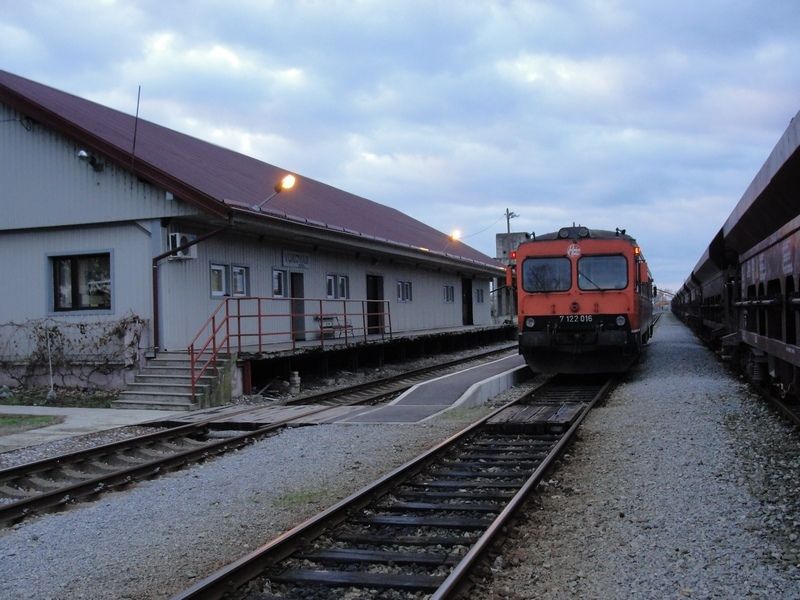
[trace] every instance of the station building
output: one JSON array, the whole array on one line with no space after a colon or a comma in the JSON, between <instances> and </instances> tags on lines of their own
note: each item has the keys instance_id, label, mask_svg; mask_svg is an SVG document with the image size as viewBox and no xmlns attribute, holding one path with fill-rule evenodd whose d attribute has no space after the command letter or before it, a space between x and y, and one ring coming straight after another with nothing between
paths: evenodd
<instances>
[{"instance_id":1,"label":"station building","mask_svg":"<svg viewBox=\"0 0 800 600\"><path fill-rule=\"evenodd\" d=\"M492 314L492 292L503 272L500 263L399 211L295 173L296 183L290 190L282 187L287 170L0 70L0 274L7 289L0 299L0 383L41 383L45 363L53 364L57 382L65 385L126 386L140 368L170 350L193 354L192 374L215 363L217 355L263 357L273 353L295 354L313 347L364 345L435 331L497 327L508 316Z\"/></svg>"}]
</instances>

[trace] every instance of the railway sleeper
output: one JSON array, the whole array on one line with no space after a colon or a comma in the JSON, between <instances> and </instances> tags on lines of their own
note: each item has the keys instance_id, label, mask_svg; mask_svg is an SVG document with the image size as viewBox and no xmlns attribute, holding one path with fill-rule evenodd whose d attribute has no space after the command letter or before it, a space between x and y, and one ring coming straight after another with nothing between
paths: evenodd
<instances>
[{"instance_id":1,"label":"railway sleeper","mask_svg":"<svg viewBox=\"0 0 800 600\"><path fill-rule=\"evenodd\" d=\"M297 569L292 569L270 578L273 581L281 583L298 584L313 584L327 586L348 586L365 588L392 589L430 591L435 591L446 579L442 576L352 572L348 571L332 571Z\"/></svg>"},{"instance_id":2,"label":"railway sleeper","mask_svg":"<svg viewBox=\"0 0 800 600\"><path fill-rule=\"evenodd\" d=\"M323 563L383 563L406 564L448 565L457 564L458 559L447 554L435 553L380 551L351 548L337 548L298 553L297 559L308 560Z\"/></svg>"},{"instance_id":3,"label":"railway sleeper","mask_svg":"<svg viewBox=\"0 0 800 600\"><path fill-rule=\"evenodd\" d=\"M462 546L471 546L477 539L477 535L464 531L467 535L462 537L433 535L384 535L364 533L345 533L337 535L337 540L358 544L377 546L445 546L449 547Z\"/></svg>"},{"instance_id":4,"label":"railway sleeper","mask_svg":"<svg viewBox=\"0 0 800 600\"><path fill-rule=\"evenodd\" d=\"M395 496L399 498L433 498L456 499L491 500L495 500L499 502L505 502L509 500L514 496L515 492L504 492L500 491L482 492L454 491L450 491L440 492L423 490L415 491L408 490L395 492Z\"/></svg>"},{"instance_id":5,"label":"railway sleeper","mask_svg":"<svg viewBox=\"0 0 800 600\"><path fill-rule=\"evenodd\" d=\"M355 518L351 521L358 524L409 527L433 527L447 529L451 528L456 529L485 529L492 523L491 519L477 518L439 517L399 515L395 516L387 515L375 515L371 516L363 516Z\"/></svg>"},{"instance_id":6,"label":"railway sleeper","mask_svg":"<svg viewBox=\"0 0 800 600\"><path fill-rule=\"evenodd\" d=\"M475 512L498 513L502 510L503 506L498 504L460 503L447 503L443 502L437 503L427 502L396 502L389 506L382 506L378 508L383 511L442 511L465 512Z\"/></svg>"}]
</instances>

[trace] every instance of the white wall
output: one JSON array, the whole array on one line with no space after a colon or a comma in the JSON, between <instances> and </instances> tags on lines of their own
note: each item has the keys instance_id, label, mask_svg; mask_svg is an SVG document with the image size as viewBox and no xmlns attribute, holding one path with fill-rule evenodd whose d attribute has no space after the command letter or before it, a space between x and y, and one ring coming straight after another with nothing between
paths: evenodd
<instances>
[{"instance_id":1,"label":"white wall","mask_svg":"<svg viewBox=\"0 0 800 600\"><path fill-rule=\"evenodd\" d=\"M386 262L375 263L354 254L336 253L286 245L241 235L220 235L197 244L196 258L187 260L164 260L160 267L162 319L162 345L169 349L184 349L220 303L220 297L212 297L210 287L210 268L212 263L248 267L250 277L250 295L272 297L272 269L303 273L305 299L326 298L326 274L345 275L349 277L351 301L366 299L366 275L379 275L384 277L384 299L390 301L392 330L396 332L462 326L461 276ZM474 279L473 284L473 318L476 325L491 325L491 302L488 279ZM412 282L413 298L411 302L397 302L396 285L398 280ZM308 260L304 268L284 264L284 251L302 254ZM454 303L445 303L443 288L445 284L454 286ZM288 330L288 323L284 319L282 325L263 323L262 330ZM306 304L306 313L318 313L318 306L309 300ZM484 303L475 303L477 288L484 289ZM274 336L269 341L280 342L288 341L288 336ZM305 325L310 330L317 326L310 318ZM357 308L354 302L349 302L348 311ZM288 301L281 304L288 314ZM353 325L358 329L362 325L354 319ZM193 233L188 226L183 226L187 233Z\"/></svg>"},{"instance_id":2,"label":"white wall","mask_svg":"<svg viewBox=\"0 0 800 600\"><path fill-rule=\"evenodd\" d=\"M40 125L24 121L23 116L0 103L0 215L0 231L34 227L57 226L155 218L164 216L197 214L197 210L177 200L168 199L165 192L130 175L127 171L105 163L102 171L96 171L87 163L78 159L77 154L81 147L67 138Z\"/></svg>"}]
</instances>

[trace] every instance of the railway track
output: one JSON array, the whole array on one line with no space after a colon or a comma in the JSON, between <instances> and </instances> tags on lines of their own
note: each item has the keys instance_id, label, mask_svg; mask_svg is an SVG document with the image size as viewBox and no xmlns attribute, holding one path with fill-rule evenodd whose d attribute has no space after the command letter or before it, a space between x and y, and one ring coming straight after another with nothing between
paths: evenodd
<instances>
[{"instance_id":1,"label":"railway track","mask_svg":"<svg viewBox=\"0 0 800 600\"><path fill-rule=\"evenodd\" d=\"M552 378L535 391L503 407L419 457L241 559L221 569L173 598L177 600L220 598L251 600L258 598L321 598L340 597L409 599L450 597L464 586L473 567L571 439L588 410L609 392L612 381L585 380L578 382Z\"/></svg>"},{"instance_id":2,"label":"railway track","mask_svg":"<svg viewBox=\"0 0 800 600\"><path fill-rule=\"evenodd\" d=\"M13 524L31 515L48 510L57 510L81 499L90 499L110 490L128 486L137 481L154 477L241 447L275 433L295 420L322 413L335 407L376 402L410 387L434 373L446 372L460 365L467 365L509 351L504 349L490 351L368 383L302 398L302 402L316 405L294 413L291 418L251 430L231 430L230 423L217 423L218 419L231 419L231 412L190 424L180 424L167 429L117 442L0 470L0 524ZM240 409L236 414L243 414L263 407L252 406Z\"/></svg>"}]
</instances>

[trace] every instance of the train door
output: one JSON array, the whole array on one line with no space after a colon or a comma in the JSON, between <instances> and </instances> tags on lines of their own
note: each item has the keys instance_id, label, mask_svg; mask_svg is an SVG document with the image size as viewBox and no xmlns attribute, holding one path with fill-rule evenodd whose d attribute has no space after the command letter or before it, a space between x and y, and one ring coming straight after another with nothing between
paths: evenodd
<instances>
[{"instance_id":1,"label":"train door","mask_svg":"<svg viewBox=\"0 0 800 600\"><path fill-rule=\"evenodd\" d=\"M384 314L385 310L384 303L383 277L376 275L366 275L367 322L367 333L372 334L378 334L383 333L384 323Z\"/></svg>"},{"instance_id":2,"label":"train door","mask_svg":"<svg viewBox=\"0 0 800 600\"><path fill-rule=\"evenodd\" d=\"M472 289L472 279L462 279L462 325L474 325L473 316Z\"/></svg>"},{"instance_id":3,"label":"train door","mask_svg":"<svg viewBox=\"0 0 800 600\"><path fill-rule=\"evenodd\" d=\"M290 277L291 317L292 339L296 341L301 341L306 339L305 334L306 330L305 317L304 282L304 277L303 273L297 272L291 272Z\"/></svg>"}]
</instances>

